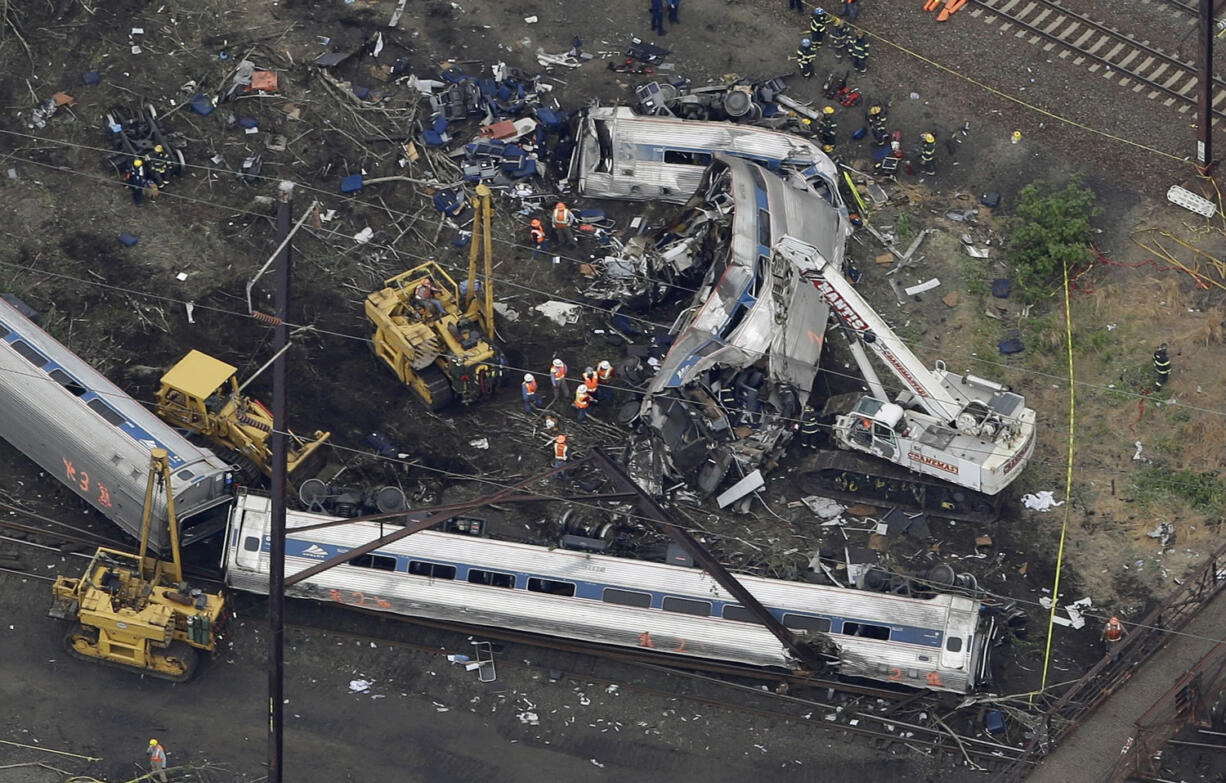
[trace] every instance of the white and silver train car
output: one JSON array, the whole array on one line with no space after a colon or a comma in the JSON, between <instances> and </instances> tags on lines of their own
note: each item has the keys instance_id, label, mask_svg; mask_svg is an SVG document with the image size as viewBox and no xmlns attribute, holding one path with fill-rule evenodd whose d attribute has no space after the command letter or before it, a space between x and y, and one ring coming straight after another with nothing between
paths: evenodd
<instances>
[{"instance_id":1,"label":"white and silver train car","mask_svg":"<svg viewBox=\"0 0 1226 783\"><path fill-rule=\"evenodd\" d=\"M580 117L568 175L583 195L596 198L663 201L684 204L699 188L706 167L712 162L715 153L754 161L774 171L795 173L835 204L842 207L837 189L838 170L832 160L811 140L786 133L745 124L638 115L628 106L588 108Z\"/></svg>"},{"instance_id":2,"label":"white and silver train car","mask_svg":"<svg viewBox=\"0 0 1226 783\"><path fill-rule=\"evenodd\" d=\"M129 534L139 537L152 448L160 447L168 450L176 509L184 544L216 532L225 526L225 505L233 499L231 466L205 448L194 445L35 324L10 303L0 299L0 436ZM156 507L149 545L161 554L169 544L164 500Z\"/></svg>"},{"instance_id":3,"label":"white and silver train car","mask_svg":"<svg viewBox=\"0 0 1226 783\"><path fill-rule=\"evenodd\" d=\"M628 648L650 648L658 652L767 667L796 666L781 643L702 570L424 530L289 588L290 596L331 601L395 613L487 627L497 627ZM743 584L784 624L799 634L824 634L838 646L841 674L965 694L986 679L992 622L976 600L948 593L921 599L740 575ZM223 557L227 583L235 589L268 593L270 499L240 491L231 515ZM357 522L302 532L293 530L332 519L323 515L290 511L287 516L286 571L287 576L380 537L386 529L377 523Z\"/></svg>"}]
</instances>

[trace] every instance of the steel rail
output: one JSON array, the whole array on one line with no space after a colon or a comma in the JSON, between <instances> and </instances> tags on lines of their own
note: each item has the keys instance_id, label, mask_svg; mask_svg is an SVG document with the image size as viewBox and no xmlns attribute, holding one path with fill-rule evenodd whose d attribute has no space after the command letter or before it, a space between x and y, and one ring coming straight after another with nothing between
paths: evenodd
<instances>
[{"instance_id":1,"label":"steel rail","mask_svg":"<svg viewBox=\"0 0 1226 783\"><path fill-rule=\"evenodd\" d=\"M1096 34L1085 40L1096 49L1102 49L1101 45L1095 46L1103 36L1111 37L1147 56L1194 76L1199 72L1195 64L1139 41L1131 36L1081 13L1067 8L1054 0L974 0L974 5L1035 36L1048 41L1077 55L1108 67L1119 77L1126 76L1151 90L1194 105L1198 102L1194 91L1185 94L1149 77L1116 59L1092 52L1089 48L1077 45L1073 39L1084 38L1084 27ZM1214 87L1226 87L1226 80L1214 76ZM1036 15L1027 13L1036 6L1049 12ZM1213 116L1226 118L1226 112L1213 108ZM1223 90L1216 90L1215 103L1222 98ZM1037 19L1038 23L1026 21L1022 15ZM1124 63L1130 63L1136 57L1123 57ZM1068 22L1061 25L1059 17L1063 17ZM1109 51L1119 54L1118 48ZM1059 15L1054 20L1052 13Z\"/></svg>"},{"instance_id":2,"label":"steel rail","mask_svg":"<svg viewBox=\"0 0 1226 783\"><path fill-rule=\"evenodd\" d=\"M424 626L467 635L477 633L481 636L555 651L576 654L648 669L686 683L697 683L734 691L727 699L696 693L689 689L666 689L603 677L591 671L568 673L588 681L611 684L636 691L768 718L810 722L817 727L851 734L886 743L899 743L922 753L938 752L973 757L976 761L995 766L1010 763L1029 763L1021 758L1024 749L967 735L953 735L948 731L908 722L887 711L880 714L764 689L758 686L718 679L711 674L774 681L841 692L856 697L902 699L910 694L815 679L799 674L748 669L729 664L702 661L661 664L650 652L641 654L577 642L560 642L531 634L395 615L391 616L401 624ZM439 647L295 622L287 627L326 633L350 639L370 641L436 655L442 654ZM745 703L748 696L793 707L797 712L751 706ZM836 720L814 720L799 712L819 710L839 715ZM358 614L386 618L388 614L360 607L342 606L342 610L357 610ZM528 666L556 668L551 661ZM869 722L881 725L880 730L863 725Z\"/></svg>"}]
</instances>

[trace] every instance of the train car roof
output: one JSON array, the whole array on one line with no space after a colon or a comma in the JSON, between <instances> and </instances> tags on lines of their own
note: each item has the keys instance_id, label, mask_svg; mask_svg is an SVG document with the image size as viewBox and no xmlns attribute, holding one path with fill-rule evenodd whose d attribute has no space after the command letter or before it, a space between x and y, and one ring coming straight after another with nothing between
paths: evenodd
<instances>
[{"instance_id":1,"label":"train car roof","mask_svg":"<svg viewBox=\"0 0 1226 783\"><path fill-rule=\"evenodd\" d=\"M0 342L22 341L37 351L46 360L41 366L23 356L30 366L45 371L51 363L72 377L90 393L95 394L125 421L116 427L132 441L150 449L157 445L168 450L172 470L177 471L183 467L200 461L217 459L211 451L194 445L112 382L96 369L23 315L18 309L6 301L0 300L0 320L12 330L11 334L0 338ZM38 377L35 382L55 385L56 381Z\"/></svg>"},{"instance_id":2,"label":"train car roof","mask_svg":"<svg viewBox=\"0 0 1226 783\"><path fill-rule=\"evenodd\" d=\"M529 573L556 580L575 580L603 583L629 590L665 592L727 603L738 603L707 572L697 568L684 568L661 563L432 531L422 531L376 550L380 553L405 555L440 562L461 561L466 564L495 571ZM963 596L945 593L929 598L918 598L737 574L737 578L766 606L831 615L846 616L892 624L944 629L948 611L976 612L978 603ZM335 518L306 512L288 511L286 520L288 537L348 549L369 542L390 531L376 522L358 522L317 529L295 537L294 529ZM267 515L272 504L268 497L245 493L236 503L235 513L248 510ZM308 549L298 555L313 556L322 561L328 557L321 546L317 554ZM795 605L798 597L804 596L805 606ZM266 533L266 518L260 528Z\"/></svg>"}]
</instances>

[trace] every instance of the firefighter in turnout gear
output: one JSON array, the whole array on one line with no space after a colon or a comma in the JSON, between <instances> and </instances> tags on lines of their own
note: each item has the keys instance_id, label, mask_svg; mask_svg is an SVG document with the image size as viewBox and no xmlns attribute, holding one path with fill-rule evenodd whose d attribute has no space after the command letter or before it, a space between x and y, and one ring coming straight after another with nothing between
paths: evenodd
<instances>
[{"instance_id":1,"label":"firefighter in turnout gear","mask_svg":"<svg viewBox=\"0 0 1226 783\"><path fill-rule=\"evenodd\" d=\"M808 449L814 449L818 448L820 438L821 428L819 413L811 406L806 406L799 426L801 446Z\"/></svg>"},{"instance_id":2,"label":"firefighter in turnout gear","mask_svg":"<svg viewBox=\"0 0 1226 783\"><path fill-rule=\"evenodd\" d=\"M863 74L867 72L867 60L869 53L869 43L867 34L862 34L849 43L848 48L849 56L854 67L858 73Z\"/></svg>"},{"instance_id":3,"label":"firefighter in turnout gear","mask_svg":"<svg viewBox=\"0 0 1226 783\"><path fill-rule=\"evenodd\" d=\"M827 106L822 108L822 116L821 123L818 130L818 135L824 151L828 152L832 151L836 143L837 133L837 123L835 119L835 107Z\"/></svg>"},{"instance_id":4,"label":"firefighter in turnout gear","mask_svg":"<svg viewBox=\"0 0 1226 783\"><path fill-rule=\"evenodd\" d=\"M835 17L831 23L830 32L834 54L836 60L841 60L845 51L849 44L851 37L851 32L849 26L845 24L841 18Z\"/></svg>"},{"instance_id":5,"label":"firefighter in turnout gear","mask_svg":"<svg viewBox=\"0 0 1226 783\"><path fill-rule=\"evenodd\" d=\"M801 40L801 41L796 53L796 57L799 69L802 76L807 79L813 77L813 64L816 58L816 51L808 37Z\"/></svg>"},{"instance_id":6,"label":"firefighter in turnout gear","mask_svg":"<svg viewBox=\"0 0 1226 783\"><path fill-rule=\"evenodd\" d=\"M874 141L874 145L878 147L883 147L889 142L889 135L887 129L887 116L883 106L879 104L874 104L869 107L867 114L867 124Z\"/></svg>"},{"instance_id":7,"label":"firefighter in turnout gear","mask_svg":"<svg viewBox=\"0 0 1226 783\"><path fill-rule=\"evenodd\" d=\"M934 134L927 132L921 135L922 143L920 153L920 160L922 169L925 174L932 175L936 174L935 163L935 155L936 147Z\"/></svg>"},{"instance_id":8,"label":"firefighter in turnout gear","mask_svg":"<svg viewBox=\"0 0 1226 783\"><path fill-rule=\"evenodd\" d=\"M1161 389L1167 382L1171 373L1172 364L1168 352L1168 347L1166 343L1162 343L1153 353L1153 364L1157 377L1156 386Z\"/></svg>"},{"instance_id":9,"label":"firefighter in turnout gear","mask_svg":"<svg viewBox=\"0 0 1226 783\"><path fill-rule=\"evenodd\" d=\"M818 7L813 10L810 22L810 32L809 37L813 44L815 49L820 48L824 40L827 27L830 22L830 17L823 8Z\"/></svg>"}]
</instances>

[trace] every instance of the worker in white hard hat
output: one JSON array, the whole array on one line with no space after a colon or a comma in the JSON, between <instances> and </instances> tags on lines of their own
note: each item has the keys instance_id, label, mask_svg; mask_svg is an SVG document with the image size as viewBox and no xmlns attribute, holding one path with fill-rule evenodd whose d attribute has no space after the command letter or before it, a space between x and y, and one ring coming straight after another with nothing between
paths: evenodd
<instances>
[{"instance_id":1,"label":"worker in white hard hat","mask_svg":"<svg viewBox=\"0 0 1226 783\"><path fill-rule=\"evenodd\" d=\"M553 391L553 402L556 402L560 397L565 398L569 398L569 390L566 376L567 372L567 368L564 362L559 358L554 358L551 364L550 371L550 375Z\"/></svg>"},{"instance_id":2,"label":"worker in white hard hat","mask_svg":"<svg viewBox=\"0 0 1226 783\"><path fill-rule=\"evenodd\" d=\"M530 415L540 403L537 381L531 373L525 373L521 387L521 391L525 412Z\"/></svg>"}]
</instances>

